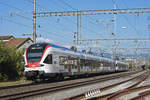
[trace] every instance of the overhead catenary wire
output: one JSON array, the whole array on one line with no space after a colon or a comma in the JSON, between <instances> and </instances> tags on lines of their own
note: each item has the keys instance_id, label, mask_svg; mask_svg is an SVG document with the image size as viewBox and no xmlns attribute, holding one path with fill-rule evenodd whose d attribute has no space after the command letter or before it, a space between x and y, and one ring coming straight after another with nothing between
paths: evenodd
<instances>
[{"instance_id":1,"label":"overhead catenary wire","mask_svg":"<svg viewBox=\"0 0 150 100\"><path fill-rule=\"evenodd\" d=\"M33 29L32 28L32 26L19 22L18 22L14 20L8 18L10 17L6 16L5 16L1 19L3 20L14 24L24 27ZM55 33L53 32L48 31L41 29L37 29L38 31L43 32L50 33L54 33L50 35L54 37L56 37L57 34L57 37L62 38L63 37L65 39L69 39L63 35L61 35L56 32Z\"/></svg>"},{"instance_id":2,"label":"overhead catenary wire","mask_svg":"<svg viewBox=\"0 0 150 100\"><path fill-rule=\"evenodd\" d=\"M0 0L0 5L4 5L11 8L21 11L23 11L23 9L19 8L16 7L9 4L5 3L1 1Z\"/></svg>"},{"instance_id":3,"label":"overhead catenary wire","mask_svg":"<svg viewBox=\"0 0 150 100\"><path fill-rule=\"evenodd\" d=\"M138 32L140 31L136 28L137 23L136 22L134 26L129 20L128 17L127 17L124 15L122 15L129 24L135 31L140 38L141 36L141 34L139 34L143 32ZM126 7L127 8L129 8L124 0L122 0L122 1ZM142 46L144 47L144 43L141 41ZM139 17L139 12L137 16L138 17ZM138 18L137 21L138 20L139 20ZM118 5L117 6L118 8ZM136 20L136 19L135 19L135 20Z\"/></svg>"},{"instance_id":4,"label":"overhead catenary wire","mask_svg":"<svg viewBox=\"0 0 150 100\"><path fill-rule=\"evenodd\" d=\"M132 24L131 21L129 21L128 17L126 15L122 15L128 23L135 31L139 36L139 33L136 27L134 27L136 26ZM123 2L126 6L127 9L129 9L127 5L124 0L123 1ZM119 10L119 7L116 3L116 6ZM113 3L113 0L112 1Z\"/></svg>"},{"instance_id":5,"label":"overhead catenary wire","mask_svg":"<svg viewBox=\"0 0 150 100\"><path fill-rule=\"evenodd\" d=\"M61 0L61 1L58 1L68 6L70 8L74 10L78 10L70 5L71 5L64 1L64 0L63 1ZM58 4L56 1L52 0L53 2L51 2L58 6L58 7L62 7L65 10L61 5ZM90 29L88 29L93 34L93 33L98 33L95 31L94 30L91 30L91 28ZM73 24L77 24L78 23L72 20L72 19L70 19ZM86 29L86 27L82 26L83 29ZM66 20L68 20L68 18L66 18ZM64 18L65 19L65 18ZM92 22L91 22L92 23Z\"/></svg>"},{"instance_id":6,"label":"overhead catenary wire","mask_svg":"<svg viewBox=\"0 0 150 100\"><path fill-rule=\"evenodd\" d=\"M28 0L30 1L32 0ZM63 0L63 1L64 1L65 0ZM32 2L31 1L31 3L32 3ZM68 5L68 7L69 7L69 6ZM15 8L14 7L14 9L15 9ZM58 25L59 25L59 24L58 23Z\"/></svg>"},{"instance_id":7,"label":"overhead catenary wire","mask_svg":"<svg viewBox=\"0 0 150 100\"><path fill-rule=\"evenodd\" d=\"M64 25L60 25L61 27L64 27ZM72 22L76 24L76 23L71 20L71 22ZM93 33L96 33L94 31L91 30ZM68 18L65 19L68 21ZM49 23L49 21L46 22L46 23ZM31 2L32 3L32 2ZM59 24L58 24L59 25ZM73 31L72 32L73 32Z\"/></svg>"},{"instance_id":8,"label":"overhead catenary wire","mask_svg":"<svg viewBox=\"0 0 150 100\"><path fill-rule=\"evenodd\" d=\"M45 9L49 9L45 7L44 7L39 4L37 4L37 6ZM34 3L30 0L24 0L27 1L30 3ZM59 25L62 27L64 27L64 25ZM47 23L49 23L48 19L46 22ZM62 38L62 37L61 36L61 38Z\"/></svg>"},{"instance_id":9,"label":"overhead catenary wire","mask_svg":"<svg viewBox=\"0 0 150 100\"><path fill-rule=\"evenodd\" d=\"M41 9L48 10L47 8L38 3L38 1L36 1L36 5L39 9L40 7L40 11ZM33 4L33 0L24 0L30 3L31 4Z\"/></svg>"},{"instance_id":10,"label":"overhead catenary wire","mask_svg":"<svg viewBox=\"0 0 150 100\"><path fill-rule=\"evenodd\" d=\"M38 4L38 2L37 3L38 8L41 8L45 10L48 10L48 8L44 7L41 4ZM55 32L55 34L53 34L53 36L57 34L57 36L61 37L62 38L68 39L66 37L64 37L64 35L57 34L58 32ZM44 29L42 29L43 30L42 33L45 32L48 34L48 33L51 33L52 34L53 32L44 31ZM34 2L30 0L24 0L32 4ZM46 21L46 23L50 24L48 20ZM60 25L61 27L64 27L63 25ZM39 30L39 29L36 29ZM41 29L40 30L41 30Z\"/></svg>"},{"instance_id":11,"label":"overhead catenary wire","mask_svg":"<svg viewBox=\"0 0 150 100\"><path fill-rule=\"evenodd\" d=\"M21 26L28 28L29 28L33 27L19 22L13 21L15 20L11 20L7 18L6 17L6 16L1 19L4 20L18 25Z\"/></svg>"},{"instance_id":12,"label":"overhead catenary wire","mask_svg":"<svg viewBox=\"0 0 150 100\"><path fill-rule=\"evenodd\" d=\"M32 30L32 26L21 23L13 20L7 19L5 15L5 18L2 19L4 20L11 23L21 26L28 28L31 28ZM45 30L39 29L38 29L36 29L42 32L51 33L53 33ZM69 39L67 38L62 35L57 35L57 37L62 38L62 37L66 39ZM52 34L51 36L56 37L56 36ZM55 32L54 34L56 34ZM61 40L61 39L60 38L60 40ZM56 40L56 42L57 42L57 41Z\"/></svg>"},{"instance_id":13,"label":"overhead catenary wire","mask_svg":"<svg viewBox=\"0 0 150 100\"><path fill-rule=\"evenodd\" d=\"M67 6L73 10L77 11L78 9L75 8L68 3L67 0L66 1L62 0L57 0ZM95 20L96 19L91 18L93 17L87 16L89 19L91 19L87 21L93 25L97 26L97 24L93 23L96 21ZM96 33L98 33L92 30L91 29L91 27L89 31L91 31L93 33L93 32ZM87 28L83 26L81 26L84 28ZM91 20L92 20L91 22L90 20ZM94 22L93 21L94 20L94 21Z\"/></svg>"},{"instance_id":14,"label":"overhead catenary wire","mask_svg":"<svg viewBox=\"0 0 150 100\"><path fill-rule=\"evenodd\" d=\"M9 4L5 2L5 3L1 1L0 0L0 5L3 5L9 8L10 8L20 11L17 13L33 13L30 11L25 11L25 10L15 6ZM10 14L11 14L11 13L10 12Z\"/></svg>"}]
</instances>

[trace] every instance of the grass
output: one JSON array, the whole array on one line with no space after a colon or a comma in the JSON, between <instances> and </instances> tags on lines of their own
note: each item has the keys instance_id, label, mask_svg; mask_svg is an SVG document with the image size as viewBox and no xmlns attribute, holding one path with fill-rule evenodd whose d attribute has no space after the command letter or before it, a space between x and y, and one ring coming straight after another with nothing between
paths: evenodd
<instances>
[{"instance_id":1,"label":"grass","mask_svg":"<svg viewBox=\"0 0 150 100\"><path fill-rule=\"evenodd\" d=\"M17 85L24 84L31 83L31 81L21 80L17 81L10 81L4 82L0 82L0 87L9 86L13 85Z\"/></svg>"}]
</instances>

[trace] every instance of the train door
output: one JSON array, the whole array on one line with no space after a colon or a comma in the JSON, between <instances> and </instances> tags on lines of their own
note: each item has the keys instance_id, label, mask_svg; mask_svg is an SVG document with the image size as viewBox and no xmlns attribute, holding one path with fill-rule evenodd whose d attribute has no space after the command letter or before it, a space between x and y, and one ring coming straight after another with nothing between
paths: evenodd
<instances>
[{"instance_id":1,"label":"train door","mask_svg":"<svg viewBox=\"0 0 150 100\"><path fill-rule=\"evenodd\" d=\"M72 72L71 65L68 65L68 72Z\"/></svg>"},{"instance_id":2,"label":"train door","mask_svg":"<svg viewBox=\"0 0 150 100\"><path fill-rule=\"evenodd\" d=\"M44 69L46 73L50 73L53 72L53 67L52 69L53 63L53 54L48 54L44 60L44 62L43 62L45 66Z\"/></svg>"},{"instance_id":3,"label":"train door","mask_svg":"<svg viewBox=\"0 0 150 100\"><path fill-rule=\"evenodd\" d=\"M119 71L120 70L118 66L118 60L116 60L115 65L116 69L114 70Z\"/></svg>"},{"instance_id":4,"label":"train door","mask_svg":"<svg viewBox=\"0 0 150 100\"><path fill-rule=\"evenodd\" d=\"M54 72L58 73L59 71L59 57L58 53L54 53L53 56L53 68Z\"/></svg>"},{"instance_id":5,"label":"train door","mask_svg":"<svg viewBox=\"0 0 150 100\"><path fill-rule=\"evenodd\" d=\"M71 60L70 61L71 57L69 55L67 58L67 62L68 72L71 73L72 71Z\"/></svg>"}]
</instances>

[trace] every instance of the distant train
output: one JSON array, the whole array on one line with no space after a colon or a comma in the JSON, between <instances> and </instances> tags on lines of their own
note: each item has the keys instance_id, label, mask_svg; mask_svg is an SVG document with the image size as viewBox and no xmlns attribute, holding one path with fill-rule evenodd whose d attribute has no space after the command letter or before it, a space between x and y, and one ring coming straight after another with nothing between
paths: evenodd
<instances>
[{"instance_id":1,"label":"distant train","mask_svg":"<svg viewBox=\"0 0 150 100\"><path fill-rule=\"evenodd\" d=\"M35 43L37 44L33 44L27 48L24 55L25 59L25 68L24 73L27 78L27 79L31 80L40 79L48 79L53 78L58 79L62 79L66 76L72 76L85 75L102 73L111 72L126 71L129 69L128 64L123 62L111 60L111 59L101 57L88 54L76 51L74 51L70 49L56 45L48 43Z\"/></svg>"}]
</instances>

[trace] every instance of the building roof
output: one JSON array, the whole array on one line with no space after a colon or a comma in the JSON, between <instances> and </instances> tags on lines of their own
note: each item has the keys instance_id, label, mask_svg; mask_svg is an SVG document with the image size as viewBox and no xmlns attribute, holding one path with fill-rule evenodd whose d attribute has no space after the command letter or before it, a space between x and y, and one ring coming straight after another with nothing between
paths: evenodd
<instances>
[{"instance_id":1,"label":"building roof","mask_svg":"<svg viewBox=\"0 0 150 100\"><path fill-rule=\"evenodd\" d=\"M27 41L29 40L33 41L29 38L14 38L5 43L6 46L10 48L15 47L19 48L19 47Z\"/></svg>"},{"instance_id":2,"label":"building roof","mask_svg":"<svg viewBox=\"0 0 150 100\"><path fill-rule=\"evenodd\" d=\"M0 40L10 40L11 38L15 38L11 35L9 36L0 36Z\"/></svg>"}]
</instances>

